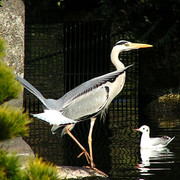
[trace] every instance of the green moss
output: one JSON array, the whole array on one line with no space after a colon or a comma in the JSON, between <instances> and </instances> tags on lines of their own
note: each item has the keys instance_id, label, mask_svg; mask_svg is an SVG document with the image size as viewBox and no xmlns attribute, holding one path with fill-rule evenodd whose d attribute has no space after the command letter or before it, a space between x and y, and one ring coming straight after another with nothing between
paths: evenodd
<instances>
[{"instance_id":1,"label":"green moss","mask_svg":"<svg viewBox=\"0 0 180 180\"><path fill-rule=\"evenodd\" d=\"M24 113L20 110L16 108L8 107L7 105L5 106L0 106L0 140L4 140L10 138L12 138L16 136L27 136L28 134L28 129L29 129L27 125L31 122L30 121L29 117L27 113Z\"/></svg>"}]
</instances>

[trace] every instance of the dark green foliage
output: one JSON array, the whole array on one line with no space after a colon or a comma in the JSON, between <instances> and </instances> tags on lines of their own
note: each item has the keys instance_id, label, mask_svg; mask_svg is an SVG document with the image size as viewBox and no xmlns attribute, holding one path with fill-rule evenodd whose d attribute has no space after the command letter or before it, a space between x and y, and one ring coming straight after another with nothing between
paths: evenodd
<instances>
[{"instance_id":1,"label":"dark green foliage","mask_svg":"<svg viewBox=\"0 0 180 180\"><path fill-rule=\"evenodd\" d=\"M30 179L37 180L57 180L58 178L57 172L57 168L50 163L46 163L42 161L42 158L38 158L34 159L30 160L30 161L27 168L26 169L27 171L24 177L24 180L32 180Z\"/></svg>"},{"instance_id":2,"label":"dark green foliage","mask_svg":"<svg viewBox=\"0 0 180 180\"><path fill-rule=\"evenodd\" d=\"M24 113L20 110L19 109L5 106L0 106L0 140L4 140L10 138L12 138L16 136L27 136L28 134L28 126L27 126L30 122L30 121L29 117L27 113Z\"/></svg>"},{"instance_id":3,"label":"dark green foliage","mask_svg":"<svg viewBox=\"0 0 180 180\"><path fill-rule=\"evenodd\" d=\"M11 68L7 68L1 61L0 64L0 104L4 103L4 102L9 100L12 99L17 98L17 97L19 94L21 90L21 87L19 82L15 80L15 78L12 72L13 72Z\"/></svg>"},{"instance_id":4,"label":"dark green foliage","mask_svg":"<svg viewBox=\"0 0 180 180\"><path fill-rule=\"evenodd\" d=\"M0 37L0 105L6 101L7 101L11 99L17 98L21 90L21 87L19 82L15 80L15 75L14 77L13 70L10 68L6 67L6 66L1 60L1 58L5 55L5 51L4 46L5 48L5 42Z\"/></svg>"},{"instance_id":5,"label":"dark green foliage","mask_svg":"<svg viewBox=\"0 0 180 180\"><path fill-rule=\"evenodd\" d=\"M8 155L5 151L1 150L0 151L0 179L5 180L18 180L22 179L20 173L21 169L20 171L20 166L18 160L18 158L14 155Z\"/></svg>"},{"instance_id":6,"label":"dark green foliage","mask_svg":"<svg viewBox=\"0 0 180 180\"><path fill-rule=\"evenodd\" d=\"M22 168L20 165L18 158L15 154L9 154L2 150L0 150L0 179L5 180L58 180L57 169L56 167L49 163L47 163L43 162L41 158L37 159L39 158L32 159L28 162L30 163L22 169Z\"/></svg>"},{"instance_id":7,"label":"dark green foliage","mask_svg":"<svg viewBox=\"0 0 180 180\"><path fill-rule=\"evenodd\" d=\"M25 115L21 110L14 108L9 107L6 105L2 106L1 104L2 104L6 101L10 100L17 97L20 92L21 88L21 86L19 82L15 80L14 74L12 69L7 67L6 66L1 60L1 59L5 54L5 41L0 38L0 106L0 140L3 140L17 136L27 136L28 134L28 129L27 125L30 121L28 116L25 112Z\"/></svg>"},{"instance_id":8,"label":"dark green foliage","mask_svg":"<svg viewBox=\"0 0 180 180\"><path fill-rule=\"evenodd\" d=\"M120 24L119 28L119 32L126 32L130 31L133 36L142 41L148 41L154 44L164 45L169 42L174 38L178 36L179 28L179 19L180 7L179 9L180 1L162 0L158 0L160 1L154 0L142 1L136 0L130 1L108 0L101 0L101 8L103 15L107 18L112 21L118 21Z\"/></svg>"}]
</instances>

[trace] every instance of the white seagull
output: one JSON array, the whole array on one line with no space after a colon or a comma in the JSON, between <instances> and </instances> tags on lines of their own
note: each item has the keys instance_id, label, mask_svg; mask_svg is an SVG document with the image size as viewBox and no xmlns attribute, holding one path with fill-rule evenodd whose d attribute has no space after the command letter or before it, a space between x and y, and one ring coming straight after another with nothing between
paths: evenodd
<instances>
[{"instance_id":1,"label":"white seagull","mask_svg":"<svg viewBox=\"0 0 180 180\"><path fill-rule=\"evenodd\" d=\"M142 132L141 140L140 143L140 147L143 148L163 148L167 146L175 137L175 136L172 138L168 136L164 136L160 137L150 138L150 128L146 125L141 126L138 130L137 128L136 131L138 131Z\"/></svg>"}]
</instances>

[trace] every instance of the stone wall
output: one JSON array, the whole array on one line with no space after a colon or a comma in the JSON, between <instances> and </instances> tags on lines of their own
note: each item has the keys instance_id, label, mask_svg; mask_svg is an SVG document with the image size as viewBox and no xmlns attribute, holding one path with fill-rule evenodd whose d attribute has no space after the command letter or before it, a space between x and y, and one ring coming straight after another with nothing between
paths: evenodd
<instances>
[{"instance_id":1,"label":"stone wall","mask_svg":"<svg viewBox=\"0 0 180 180\"><path fill-rule=\"evenodd\" d=\"M6 56L3 58L3 62L4 60L8 66L13 67L16 74L23 75L24 69L24 36L25 16L25 8L24 4L22 0L2 0L2 7L0 7L0 36L4 38L6 42Z\"/></svg>"},{"instance_id":2,"label":"stone wall","mask_svg":"<svg viewBox=\"0 0 180 180\"><path fill-rule=\"evenodd\" d=\"M8 66L13 68L14 69L14 73L23 76L24 72L24 42L25 12L25 8L24 4L22 0L2 0L2 7L0 7L0 36L6 41L6 45L5 49L6 51L6 55L3 59L3 60L7 65ZM17 154L22 160L22 162L26 161L29 156L33 156L34 158L34 154L33 152L29 146L21 137L17 137L6 141L0 142L0 148L7 150L10 152L17 152ZM14 106L18 107L22 107L23 97L22 93L18 99L12 100L9 103Z\"/></svg>"}]
</instances>

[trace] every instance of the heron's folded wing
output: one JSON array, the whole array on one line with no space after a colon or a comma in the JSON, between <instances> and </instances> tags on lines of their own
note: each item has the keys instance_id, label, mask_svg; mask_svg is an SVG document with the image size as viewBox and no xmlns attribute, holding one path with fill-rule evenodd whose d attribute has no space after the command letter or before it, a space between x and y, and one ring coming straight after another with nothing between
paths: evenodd
<instances>
[{"instance_id":1,"label":"heron's folded wing","mask_svg":"<svg viewBox=\"0 0 180 180\"><path fill-rule=\"evenodd\" d=\"M90 80L85 82L73 89L67 93L61 98L57 100L57 104L63 105L62 104L70 102L75 98L81 94L83 94L87 92L88 91L92 91L92 90L97 88L101 86L106 86L106 84L110 82L114 82L119 75L123 74L128 68L132 66L133 65L128 65L130 66L124 67L124 69L119 70L100 76L101 77L94 78ZM59 110L61 110L61 106L60 105Z\"/></svg>"},{"instance_id":2,"label":"heron's folded wing","mask_svg":"<svg viewBox=\"0 0 180 180\"><path fill-rule=\"evenodd\" d=\"M109 88L106 86L103 87L99 87L90 91L84 92L83 94L79 94L79 96L75 96L77 97L67 103L65 103L63 108L61 111L63 115L69 118L71 118L75 120L81 120L86 119L90 117L92 117L98 114L105 106L107 102L109 95Z\"/></svg>"}]
</instances>

